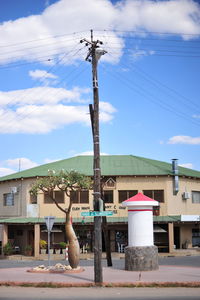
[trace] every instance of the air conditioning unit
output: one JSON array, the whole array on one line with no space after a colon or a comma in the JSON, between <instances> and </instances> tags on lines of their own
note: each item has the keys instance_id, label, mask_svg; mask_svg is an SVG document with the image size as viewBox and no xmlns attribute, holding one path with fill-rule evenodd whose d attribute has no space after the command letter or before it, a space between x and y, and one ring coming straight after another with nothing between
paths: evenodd
<instances>
[{"instance_id":1,"label":"air conditioning unit","mask_svg":"<svg viewBox=\"0 0 200 300\"><path fill-rule=\"evenodd\" d=\"M182 194L182 198L185 200L189 199L190 197L190 193L189 192L185 192Z\"/></svg>"},{"instance_id":2,"label":"air conditioning unit","mask_svg":"<svg viewBox=\"0 0 200 300\"><path fill-rule=\"evenodd\" d=\"M16 187L12 187L10 188L11 192L11 193L15 194L19 192L19 188L15 186Z\"/></svg>"}]
</instances>

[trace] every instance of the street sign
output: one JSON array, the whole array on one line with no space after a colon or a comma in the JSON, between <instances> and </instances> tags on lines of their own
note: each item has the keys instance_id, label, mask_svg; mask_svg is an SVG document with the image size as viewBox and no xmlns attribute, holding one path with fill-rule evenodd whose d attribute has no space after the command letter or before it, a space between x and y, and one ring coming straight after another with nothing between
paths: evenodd
<instances>
[{"instance_id":1,"label":"street sign","mask_svg":"<svg viewBox=\"0 0 200 300\"><path fill-rule=\"evenodd\" d=\"M83 212L82 211L81 216L88 216L92 217L99 216L111 216L113 215L113 211L93 211L89 212Z\"/></svg>"},{"instance_id":2,"label":"street sign","mask_svg":"<svg viewBox=\"0 0 200 300\"><path fill-rule=\"evenodd\" d=\"M46 224L48 232L49 231L51 231L55 220L55 217L51 216L46 216L48 217L44 217Z\"/></svg>"}]
</instances>

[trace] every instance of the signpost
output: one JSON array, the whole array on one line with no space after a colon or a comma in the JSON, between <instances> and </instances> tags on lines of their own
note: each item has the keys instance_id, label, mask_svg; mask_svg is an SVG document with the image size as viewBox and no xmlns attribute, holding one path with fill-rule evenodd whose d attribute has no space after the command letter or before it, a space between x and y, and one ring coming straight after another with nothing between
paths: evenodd
<instances>
[{"instance_id":1,"label":"signpost","mask_svg":"<svg viewBox=\"0 0 200 300\"><path fill-rule=\"evenodd\" d=\"M50 233L53 227L54 221L55 221L55 217L51 216L46 216L48 217L44 217L46 223L48 234L48 265L50 268Z\"/></svg>"},{"instance_id":2,"label":"signpost","mask_svg":"<svg viewBox=\"0 0 200 300\"><path fill-rule=\"evenodd\" d=\"M91 211L89 212L82 212L81 215L82 216L99 217L102 216L112 216L113 214L113 212L111 211Z\"/></svg>"}]
</instances>

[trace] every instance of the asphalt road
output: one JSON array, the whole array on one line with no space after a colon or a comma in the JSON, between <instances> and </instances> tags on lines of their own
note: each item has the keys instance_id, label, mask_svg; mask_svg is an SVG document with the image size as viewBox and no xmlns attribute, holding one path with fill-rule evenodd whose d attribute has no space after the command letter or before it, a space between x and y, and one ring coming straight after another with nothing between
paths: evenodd
<instances>
[{"instance_id":1,"label":"asphalt road","mask_svg":"<svg viewBox=\"0 0 200 300\"><path fill-rule=\"evenodd\" d=\"M54 289L50 288L14 287L0 287L0 299L5 300L35 300L39 299L58 300L93 300L91 299L100 300L129 300L133 299L138 300L200 300L200 288L95 288L60 288Z\"/></svg>"},{"instance_id":2,"label":"asphalt road","mask_svg":"<svg viewBox=\"0 0 200 300\"><path fill-rule=\"evenodd\" d=\"M200 267L200 255L198 256L192 256L172 257L160 257L159 260L159 265L168 265L183 266ZM48 262L47 260L43 261L35 260L18 260L20 261L3 259L1 260L0 261L0 269L3 268L7 268L28 267L34 267L43 264L48 267ZM113 267L119 269L124 269L124 259L113 259ZM87 260L80 260L80 266L93 266L95 262L91 259ZM57 263L63 263L66 261L62 260L52 260L50 265L54 265ZM106 260L104 258L102 261L103 266L107 266Z\"/></svg>"}]
</instances>

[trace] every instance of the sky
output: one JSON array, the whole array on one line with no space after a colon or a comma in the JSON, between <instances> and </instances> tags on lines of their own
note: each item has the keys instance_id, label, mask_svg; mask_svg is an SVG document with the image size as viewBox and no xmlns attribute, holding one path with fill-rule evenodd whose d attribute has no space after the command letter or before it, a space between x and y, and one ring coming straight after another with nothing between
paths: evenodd
<instances>
[{"instance_id":1,"label":"sky","mask_svg":"<svg viewBox=\"0 0 200 300\"><path fill-rule=\"evenodd\" d=\"M84 38L90 41L92 29L94 40L103 41L101 47L107 52L98 62L99 97L100 103L100 148L102 155L134 155L169 162L174 158L178 159L180 165L200 171L200 103L199 99L200 91L199 77L200 73L200 1L186 0L153 1L149 0L33 0L0 0L0 163L0 176L77 155L92 154L93 148L89 111L89 104L93 104L92 77L91 63L85 60L88 53L88 45L79 41Z\"/></svg>"}]
</instances>

